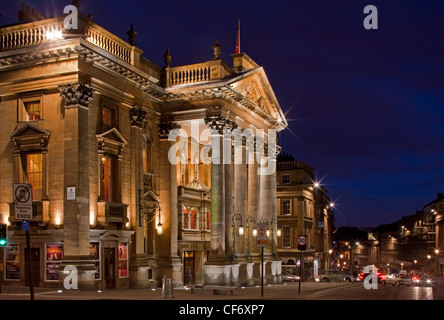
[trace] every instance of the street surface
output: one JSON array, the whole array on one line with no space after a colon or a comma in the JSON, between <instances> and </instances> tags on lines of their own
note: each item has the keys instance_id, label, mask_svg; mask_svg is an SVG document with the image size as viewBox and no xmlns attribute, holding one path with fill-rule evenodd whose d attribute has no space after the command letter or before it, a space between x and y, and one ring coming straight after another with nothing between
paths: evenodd
<instances>
[{"instance_id":1,"label":"street surface","mask_svg":"<svg viewBox=\"0 0 444 320\"><path fill-rule=\"evenodd\" d=\"M173 298L163 298L161 289L120 289L96 291L62 290L61 292L53 288L35 288L35 300L433 300L432 288L428 287L386 286L379 285L377 289L365 289L362 283L327 283L303 282L300 287L302 292L298 293L298 283L287 283L280 285L266 285L264 289L264 297L261 297L261 290L260 286L240 288L232 295L220 295L204 294L198 291L194 293L183 288L175 289ZM2 289L0 300L30 300L29 287L13 287L7 286Z\"/></svg>"}]
</instances>

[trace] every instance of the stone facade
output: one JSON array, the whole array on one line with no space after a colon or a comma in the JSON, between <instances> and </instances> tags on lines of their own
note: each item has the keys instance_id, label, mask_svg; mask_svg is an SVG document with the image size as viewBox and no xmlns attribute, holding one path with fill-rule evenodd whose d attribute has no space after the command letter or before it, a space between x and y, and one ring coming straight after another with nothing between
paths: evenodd
<instances>
[{"instance_id":1,"label":"stone facade","mask_svg":"<svg viewBox=\"0 0 444 320\"><path fill-rule=\"evenodd\" d=\"M299 274L300 253L297 241L299 235L307 235L307 242L306 249L303 253L303 261L302 265L305 279L314 279L320 270L331 268L331 255L329 251L334 247L331 239L334 223L333 212L326 188L316 184L312 168L302 161L282 157L278 159L277 168L277 222L282 234L277 245L277 252L283 263L283 268L289 272Z\"/></svg>"},{"instance_id":2,"label":"stone facade","mask_svg":"<svg viewBox=\"0 0 444 320\"><path fill-rule=\"evenodd\" d=\"M31 250L35 258L33 280L40 286L60 286L67 275L64 266L75 266L79 273L79 287L84 289L103 288L145 288L160 285L163 277L172 278L175 285L206 283L225 285L254 284L259 276L259 250L246 248L255 241L250 232L247 236L238 234L239 222L234 223L233 216L238 214L245 225L249 216L273 222L276 218L276 174L260 175L258 169L275 163L276 148L262 151L253 135L253 149L247 143L244 132L283 130L287 123L263 69L244 53L233 55L233 67L221 60L218 53L212 61L171 68L171 52L165 54L166 66L162 68L143 57L143 51L135 46L135 31L131 28L129 44L80 14L77 33L52 42L44 30L62 30L64 18L43 19L0 28L0 98L0 211L9 228L8 246L4 251L4 280L11 284L25 284L25 237L20 221L15 219L12 192L12 183L33 183L34 217L31 223ZM279 281L280 263L268 248L265 259L267 277L272 281ZM240 155L241 163L212 161L220 154ZM244 135L239 145L231 135L236 128Z\"/></svg>"}]
</instances>

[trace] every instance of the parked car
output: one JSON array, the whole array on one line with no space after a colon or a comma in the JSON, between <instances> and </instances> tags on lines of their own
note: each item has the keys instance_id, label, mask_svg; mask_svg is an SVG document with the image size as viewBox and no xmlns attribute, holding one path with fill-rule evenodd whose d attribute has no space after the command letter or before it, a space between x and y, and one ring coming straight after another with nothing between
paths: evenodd
<instances>
[{"instance_id":1,"label":"parked car","mask_svg":"<svg viewBox=\"0 0 444 320\"><path fill-rule=\"evenodd\" d=\"M432 278L425 274L413 274L411 278L413 286L431 286L432 284Z\"/></svg>"},{"instance_id":2,"label":"parked car","mask_svg":"<svg viewBox=\"0 0 444 320\"><path fill-rule=\"evenodd\" d=\"M287 281L292 282L300 281L300 277L291 273L287 272L282 272L282 275L283 281Z\"/></svg>"},{"instance_id":3,"label":"parked car","mask_svg":"<svg viewBox=\"0 0 444 320\"><path fill-rule=\"evenodd\" d=\"M361 272L358 276L356 280L356 281L361 282L363 282L366 278L366 277L370 275L372 273L367 273ZM386 275L379 272L377 272L378 282L380 284L382 284L385 279Z\"/></svg>"},{"instance_id":4,"label":"parked car","mask_svg":"<svg viewBox=\"0 0 444 320\"><path fill-rule=\"evenodd\" d=\"M352 275L346 276L345 276L344 272L337 270L322 270L315 281L322 282L340 282L349 281L345 279L352 279L348 276L354 277Z\"/></svg>"},{"instance_id":5,"label":"parked car","mask_svg":"<svg viewBox=\"0 0 444 320\"><path fill-rule=\"evenodd\" d=\"M395 273L387 276L385 278L382 282L383 285L387 284L391 284L394 286L406 285L409 286L412 284L412 280L408 275L404 274L399 274Z\"/></svg>"},{"instance_id":6,"label":"parked car","mask_svg":"<svg viewBox=\"0 0 444 320\"><path fill-rule=\"evenodd\" d=\"M344 273L344 281L349 282L353 282L355 281L355 277L352 274L348 273Z\"/></svg>"}]
</instances>

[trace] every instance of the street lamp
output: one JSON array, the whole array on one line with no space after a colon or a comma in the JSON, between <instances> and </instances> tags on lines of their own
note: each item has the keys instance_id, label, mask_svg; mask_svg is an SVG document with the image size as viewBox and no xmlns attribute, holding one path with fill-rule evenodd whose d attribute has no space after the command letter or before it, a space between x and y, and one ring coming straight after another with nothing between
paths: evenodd
<instances>
[{"instance_id":1,"label":"street lamp","mask_svg":"<svg viewBox=\"0 0 444 320\"><path fill-rule=\"evenodd\" d=\"M242 219L241 215L236 213L236 214L233 215L232 219L233 237L233 256L232 254L233 260L236 260L237 259L236 248L236 226L235 228L236 222L240 222L239 230L239 234L241 237L244 233L244 228L242 224Z\"/></svg>"},{"instance_id":2,"label":"street lamp","mask_svg":"<svg viewBox=\"0 0 444 320\"><path fill-rule=\"evenodd\" d=\"M254 217L250 216L248 216L246 220L247 236L247 259L250 259L252 255L251 254L251 250L250 245L251 241L250 236L250 226L251 224L253 228L252 233L255 238L257 235L256 222Z\"/></svg>"},{"instance_id":3,"label":"street lamp","mask_svg":"<svg viewBox=\"0 0 444 320\"><path fill-rule=\"evenodd\" d=\"M272 234L271 245L272 245L271 252L271 256L274 257L275 257L274 246L274 240L273 233L274 229L273 226L276 226L277 232L277 237L280 237L281 235L281 231L278 227L277 229L277 219L273 218L271 221L271 230ZM268 237L268 234L267 235Z\"/></svg>"}]
</instances>

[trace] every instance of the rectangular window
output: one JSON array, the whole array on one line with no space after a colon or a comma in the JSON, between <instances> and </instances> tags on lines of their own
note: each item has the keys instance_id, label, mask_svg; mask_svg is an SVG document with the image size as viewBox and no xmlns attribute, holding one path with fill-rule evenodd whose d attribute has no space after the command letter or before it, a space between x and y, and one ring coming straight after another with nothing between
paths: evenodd
<instances>
[{"instance_id":1,"label":"rectangular window","mask_svg":"<svg viewBox=\"0 0 444 320\"><path fill-rule=\"evenodd\" d=\"M113 125L113 110L109 109L111 108L103 107L102 110L102 123L108 126L112 127Z\"/></svg>"},{"instance_id":2,"label":"rectangular window","mask_svg":"<svg viewBox=\"0 0 444 320\"><path fill-rule=\"evenodd\" d=\"M26 102L24 103L25 111L26 112L25 115L27 119L24 121L31 121L40 120L41 118L41 108L40 101L29 101L31 102Z\"/></svg>"},{"instance_id":3,"label":"rectangular window","mask_svg":"<svg viewBox=\"0 0 444 320\"><path fill-rule=\"evenodd\" d=\"M282 180L281 179L282 183L283 184L290 184L290 175L288 174L282 174L282 178L281 176Z\"/></svg>"},{"instance_id":4,"label":"rectangular window","mask_svg":"<svg viewBox=\"0 0 444 320\"><path fill-rule=\"evenodd\" d=\"M286 225L288 226L282 226L282 247L285 248L290 248L291 246L291 231L290 226Z\"/></svg>"},{"instance_id":5,"label":"rectangular window","mask_svg":"<svg viewBox=\"0 0 444 320\"><path fill-rule=\"evenodd\" d=\"M32 98L20 98L18 101L18 108L19 106L18 115L18 121L22 122L35 121L41 120L43 118L42 107L42 97L34 97Z\"/></svg>"},{"instance_id":6,"label":"rectangular window","mask_svg":"<svg viewBox=\"0 0 444 320\"><path fill-rule=\"evenodd\" d=\"M106 156L102 157L102 193L104 202L109 202L116 201L116 198L114 190L115 185L115 171L116 161L115 156L111 155Z\"/></svg>"},{"instance_id":7,"label":"rectangular window","mask_svg":"<svg viewBox=\"0 0 444 320\"><path fill-rule=\"evenodd\" d=\"M291 213L291 200L285 199L286 200L282 200L282 215L290 215Z\"/></svg>"},{"instance_id":8,"label":"rectangular window","mask_svg":"<svg viewBox=\"0 0 444 320\"><path fill-rule=\"evenodd\" d=\"M33 200L37 201L42 199L43 177L43 160L41 152L40 154L26 154L26 175L27 181L32 187L32 192Z\"/></svg>"}]
</instances>

